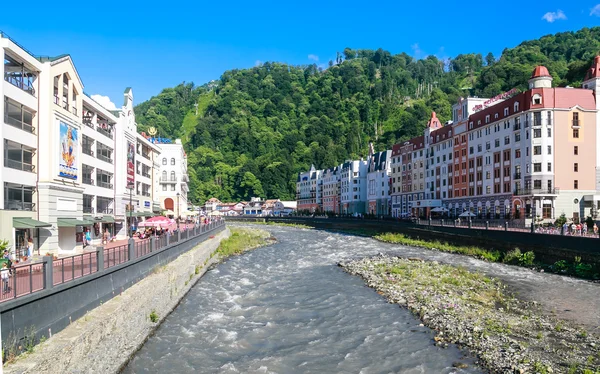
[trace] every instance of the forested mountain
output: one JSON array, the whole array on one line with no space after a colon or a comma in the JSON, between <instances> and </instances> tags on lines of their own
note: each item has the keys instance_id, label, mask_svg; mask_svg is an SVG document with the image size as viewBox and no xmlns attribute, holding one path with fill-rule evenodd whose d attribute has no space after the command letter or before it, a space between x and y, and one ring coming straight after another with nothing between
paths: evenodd
<instances>
[{"instance_id":1,"label":"forested mountain","mask_svg":"<svg viewBox=\"0 0 600 374\"><path fill-rule=\"evenodd\" d=\"M136 117L142 128L156 126L162 136L183 138L188 155L190 182L190 200L201 203L211 195L227 201L248 199L251 195L294 200L297 172L307 170L312 163L319 168L331 167L347 159L364 157L367 153L368 142L374 142L377 150L388 149L395 143L421 134L433 109L442 122L450 120L452 104L461 96L489 97L516 87L524 90L533 68L541 64L547 66L557 86L579 85L594 56L600 52L600 27L551 35L525 42L512 49L505 49L498 60L491 54L464 54L448 60L440 60L434 56L418 60L405 53L394 55L384 50L353 50L346 47L324 71L315 65L293 66L280 63L265 63L254 68L226 71L219 80L200 87L185 83L162 91L159 95L136 107Z\"/></svg>"}]
</instances>

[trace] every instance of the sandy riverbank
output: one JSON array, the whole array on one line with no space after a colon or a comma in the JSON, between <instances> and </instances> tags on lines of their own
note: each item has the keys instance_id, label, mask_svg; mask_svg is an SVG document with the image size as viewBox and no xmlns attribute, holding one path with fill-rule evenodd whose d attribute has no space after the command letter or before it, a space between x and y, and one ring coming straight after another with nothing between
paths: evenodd
<instances>
[{"instance_id":1,"label":"sandy riverbank","mask_svg":"<svg viewBox=\"0 0 600 374\"><path fill-rule=\"evenodd\" d=\"M438 331L434 344L443 347L453 342L469 350L478 356L481 366L495 373L578 373L593 374L600 373L600 338L576 325L549 315L544 315L536 303L523 301L513 297L507 287L499 281L458 267L420 260L395 257L379 256L340 264L348 273L362 277L367 284L391 302L407 308L420 317L425 325Z\"/></svg>"}]
</instances>

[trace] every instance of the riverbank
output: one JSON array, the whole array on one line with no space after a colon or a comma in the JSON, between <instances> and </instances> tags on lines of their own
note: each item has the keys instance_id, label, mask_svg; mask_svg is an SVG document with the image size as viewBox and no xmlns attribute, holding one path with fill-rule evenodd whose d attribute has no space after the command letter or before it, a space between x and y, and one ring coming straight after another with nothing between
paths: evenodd
<instances>
[{"instance_id":1,"label":"riverbank","mask_svg":"<svg viewBox=\"0 0 600 374\"><path fill-rule=\"evenodd\" d=\"M379 256L340 263L340 265L348 273L362 277L368 286L374 289L388 300L408 309L421 318L424 324L438 332L434 340L436 345L444 347L453 342L479 356L481 366L495 373L573 373L596 374L600 364L600 339L595 335L570 322L551 316L544 315L536 303L521 300L513 297L502 282L459 267L441 264L436 261L426 262L422 260L396 257ZM456 366L461 367L461 363L457 361Z\"/></svg>"},{"instance_id":2,"label":"riverbank","mask_svg":"<svg viewBox=\"0 0 600 374\"><path fill-rule=\"evenodd\" d=\"M5 366L4 373L105 373L118 372L147 339L201 277L211 265L221 260L224 256L218 250L227 239L238 231L226 229L164 266L155 269L153 273L101 306L91 311L62 331L32 348L32 352L18 357L14 362ZM255 247L259 245L257 237L264 239L262 243L266 244L270 234L261 230L254 230L252 235Z\"/></svg>"}]
</instances>

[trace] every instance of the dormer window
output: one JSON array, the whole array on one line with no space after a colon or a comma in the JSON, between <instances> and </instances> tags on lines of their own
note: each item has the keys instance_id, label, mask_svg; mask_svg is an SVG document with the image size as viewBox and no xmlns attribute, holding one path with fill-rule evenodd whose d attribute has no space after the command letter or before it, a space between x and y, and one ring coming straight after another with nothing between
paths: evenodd
<instances>
[{"instance_id":1,"label":"dormer window","mask_svg":"<svg viewBox=\"0 0 600 374\"><path fill-rule=\"evenodd\" d=\"M519 110L519 102L515 102L514 105L514 113L518 112Z\"/></svg>"},{"instance_id":2,"label":"dormer window","mask_svg":"<svg viewBox=\"0 0 600 374\"><path fill-rule=\"evenodd\" d=\"M509 108L505 108L504 111L504 116L508 116L509 114Z\"/></svg>"},{"instance_id":3,"label":"dormer window","mask_svg":"<svg viewBox=\"0 0 600 374\"><path fill-rule=\"evenodd\" d=\"M481 120L478 120L478 125L481 125Z\"/></svg>"},{"instance_id":4,"label":"dormer window","mask_svg":"<svg viewBox=\"0 0 600 374\"><path fill-rule=\"evenodd\" d=\"M486 115L485 120L486 123L489 123L490 121L490 115Z\"/></svg>"},{"instance_id":5,"label":"dormer window","mask_svg":"<svg viewBox=\"0 0 600 374\"><path fill-rule=\"evenodd\" d=\"M533 105L541 105L542 103L542 98L540 94L534 94L532 100Z\"/></svg>"},{"instance_id":6,"label":"dormer window","mask_svg":"<svg viewBox=\"0 0 600 374\"><path fill-rule=\"evenodd\" d=\"M498 119L499 115L498 117L498 113L495 113L495 114L494 118L497 119Z\"/></svg>"}]
</instances>

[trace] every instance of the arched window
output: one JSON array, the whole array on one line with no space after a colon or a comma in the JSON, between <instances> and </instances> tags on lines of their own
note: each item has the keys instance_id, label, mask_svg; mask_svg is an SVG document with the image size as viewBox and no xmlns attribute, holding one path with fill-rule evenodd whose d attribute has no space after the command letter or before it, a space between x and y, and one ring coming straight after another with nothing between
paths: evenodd
<instances>
[{"instance_id":1,"label":"arched window","mask_svg":"<svg viewBox=\"0 0 600 374\"><path fill-rule=\"evenodd\" d=\"M168 180L167 179L167 172L165 171L162 172L162 178L160 178L164 181ZM167 160L165 159L164 159L165 161Z\"/></svg>"},{"instance_id":2,"label":"arched window","mask_svg":"<svg viewBox=\"0 0 600 374\"><path fill-rule=\"evenodd\" d=\"M175 158L171 158L171 165L175 165Z\"/></svg>"},{"instance_id":3,"label":"arched window","mask_svg":"<svg viewBox=\"0 0 600 374\"><path fill-rule=\"evenodd\" d=\"M171 171L170 177L171 181L176 181L175 172L176 171Z\"/></svg>"},{"instance_id":4,"label":"arched window","mask_svg":"<svg viewBox=\"0 0 600 374\"><path fill-rule=\"evenodd\" d=\"M167 165L167 158L163 158L162 161L162 165Z\"/></svg>"}]
</instances>

